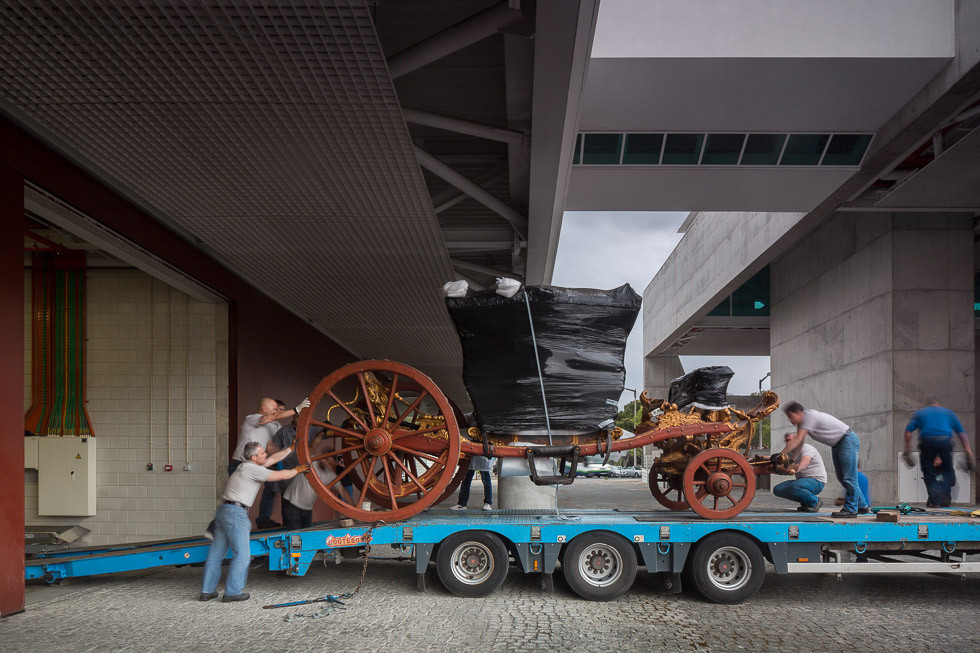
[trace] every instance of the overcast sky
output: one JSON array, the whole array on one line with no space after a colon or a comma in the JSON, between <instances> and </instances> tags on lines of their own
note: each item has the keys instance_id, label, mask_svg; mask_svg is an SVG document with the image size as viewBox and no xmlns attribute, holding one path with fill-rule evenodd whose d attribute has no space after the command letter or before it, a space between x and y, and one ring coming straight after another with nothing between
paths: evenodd
<instances>
[{"instance_id":1,"label":"overcast sky","mask_svg":"<svg viewBox=\"0 0 980 653\"><path fill-rule=\"evenodd\" d=\"M611 289L628 282L640 295L682 237L677 231L687 212L565 212L563 220L552 283L557 286ZM759 389L759 381L769 370L769 357L680 357L685 372L702 366L727 364L736 373L729 386L730 394L748 394ZM642 312L627 342L626 357L626 387L642 390L643 384ZM624 392L621 405L633 399L632 392ZM767 379L761 387L769 389Z\"/></svg>"}]
</instances>

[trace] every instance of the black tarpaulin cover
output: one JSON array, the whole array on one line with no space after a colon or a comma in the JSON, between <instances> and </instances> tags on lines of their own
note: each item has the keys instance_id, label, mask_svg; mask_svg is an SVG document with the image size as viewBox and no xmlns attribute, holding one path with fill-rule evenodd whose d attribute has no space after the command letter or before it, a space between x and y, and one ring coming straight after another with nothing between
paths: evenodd
<instances>
[{"instance_id":1,"label":"black tarpaulin cover","mask_svg":"<svg viewBox=\"0 0 980 653\"><path fill-rule=\"evenodd\" d=\"M727 386L734 372L727 366L701 367L671 381L668 399L669 403L676 404L680 410L691 405L710 410L717 410L727 406Z\"/></svg>"},{"instance_id":2,"label":"black tarpaulin cover","mask_svg":"<svg viewBox=\"0 0 980 653\"><path fill-rule=\"evenodd\" d=\"M529 300L548 404L552 431L592 432L596 430L599 423L615 417L625 380L624 356L626 341L640 309L641 297L627 284L613 290L576 289L551 286L526 286L510 298L503 297L490 290L476 292L460 298L446 298L446 303L459 335L464 358L463 379L474 405L477 424L487 433L513 433L545 430L546 424L524 292Z\"/></svg>"}]
</instances>

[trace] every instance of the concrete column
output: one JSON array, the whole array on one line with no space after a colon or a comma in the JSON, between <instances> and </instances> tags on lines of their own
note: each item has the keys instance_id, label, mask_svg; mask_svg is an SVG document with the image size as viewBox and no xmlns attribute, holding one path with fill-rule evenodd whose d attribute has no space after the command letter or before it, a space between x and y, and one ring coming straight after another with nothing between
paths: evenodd
<instances>
[{"instance_id":1,"label":"concrete column","mask_svg":"<svg viewBox=\"0 0 980 653\"><path fill-rule=\"evenodd\" d=\"M658 355L654 356L645 356L644 361L644 376L643 387L649 397L663 399L668 397L670 382L674 379L683 375L684 371L678 356L672 355ZM643 446L644 467L648 469L653 460L660 454L660 449L652 445Z\"/></svg>"},{"instance_id":2,"label":"concrete column","mask_svg":"<svg viewBox=\"0 0 980 653\"><path fill-rule=\"evenodd\" d=\"M643 385L649 397L667 399L670 383L674 379L683 375L684 371L678 356L674 355L657 355L644 357L644 376Z\"/></svg>"},{"instance_id":3,"label":"concrete column","mask_svg":"<svg viewBox=\"0 0 980 653\"><path fill-rule=\"evenodd\" d=\"M510 476L498 478L498 504L501 509L533 509L551 511L557 509L557 491L556 486L538 486L533 483L529 476Z\"/></svg>"},{"instance_id":4,"label":"concrete column","mask_svg":"<svg viewBox=\"0 0 980 653\"><path fill-rule=\"evenodd\" d=\"M861 436L861 467L869 477L875 504L897 501L899 463L904 427L911 413L934 397L958 413L969 433L974 433L973 248L972 218L966 214L838 213L772 265L772 313L770 334L773 387L784 403L794 400L834 415L849 424ZM773 418L773 442L779 443L790 426L781 412ZM843 490L832 478L824 497L840 496ZM832 465L828 448L819 446L830 471ZM960 471L959 483L968 480Z\"/></svg>"},{"instance_id":5,"label":"concrete column","mask_svg":"<svg viewBox=\"0 0 980 653\"><path fill-rule=\"evenodd\" d=\"M0 313L0 438L4 452L0 460L0 538L0 615L4 616L23 611L25 600L24 576L25 492L23 464L24 452L24 336L24 316L21 308L24 304L24 185L22 176L0 164L0 247L4 251L0 257L0 302L6 309Z\"/></svg>"}]
</instances>

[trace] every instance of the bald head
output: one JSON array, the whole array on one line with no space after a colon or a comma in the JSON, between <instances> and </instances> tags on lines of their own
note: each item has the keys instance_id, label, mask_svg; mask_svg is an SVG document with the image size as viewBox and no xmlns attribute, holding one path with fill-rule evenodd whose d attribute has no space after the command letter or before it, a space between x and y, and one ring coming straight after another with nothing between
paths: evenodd
<instances>
[{"instance_id":1,"label":"bald head","mask_svg":"<svg viewBox=\"0 0 980 653\"><path fill-rule=\"evenodd\" d=\"M278 406L275 400L271 398L263 398L260 403L260 413L264 415L270 415L275 414L278 410Z\"/></svg>"}]
</instances>

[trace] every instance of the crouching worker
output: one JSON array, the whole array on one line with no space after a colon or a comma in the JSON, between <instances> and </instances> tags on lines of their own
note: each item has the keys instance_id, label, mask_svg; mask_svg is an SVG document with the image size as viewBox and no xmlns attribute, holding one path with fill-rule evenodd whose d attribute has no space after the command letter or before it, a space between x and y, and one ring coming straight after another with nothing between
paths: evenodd
<instances>
[{"instance_id":1,"label":"crouching worker","mask_svg":"<svg viewBox=\"0 0 980 653\"><path fill-rule=\"evenodd\" d=\"M823 501L817 496L823 490L827 480L827 475L825 466L819 453L812 445L804 443L785 468L776 468L776 472L782 474L795 474L795 479L780 483L774 487L772 491L775 496L786 499L799 502L798 511L814 513L819 511ZM792 432L786 434L785 441L789 442L794 436Z\"/></svg>"},{"instance_id":2,"label":"crouching worker","mask_svg":"<svg viewBox=\"0 0 980 653\"><path fill-rule=\"evenodd\" d=\"M313 508L317 498L316 493L305 475L299 475L292 479L282 497L282 515L285 528L292 530L305 528L309 528L312 524L312 518ZM316 471L321 482L325 485L336 478L335 465L333 459L324 459L314 463L313 467ZM337 482L332 489L337 494L341 501L347 503L347 498L341 493L343 486Z\"/></svg>"},{"instance_id":3,"label":"crouching worker","mask_svg":"<svg viewBox=\"0 0 980 653\"><path fill-rule=\"evenodd\" d=\"M291 446L270 456L263 445L256 442L248 442L243 449L245 462L238 466L230 477L215 515L213 539L205 564L200 600L207 601L219 596L216 590L221 574L221 563L230 547L233 554L226 579L223 602L242 601L249 599L249 593L243 591L246 581L250 556L250 537L251 523L248 512L264 482L290 479L308 470L310 466L303 464L292 469L272 471L268 468L287 456L293 451Z\"/></svg>"}]
</instances>

